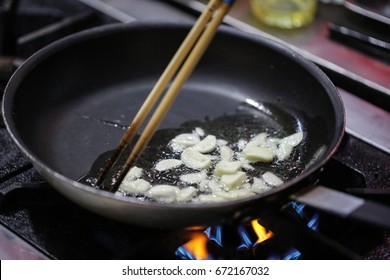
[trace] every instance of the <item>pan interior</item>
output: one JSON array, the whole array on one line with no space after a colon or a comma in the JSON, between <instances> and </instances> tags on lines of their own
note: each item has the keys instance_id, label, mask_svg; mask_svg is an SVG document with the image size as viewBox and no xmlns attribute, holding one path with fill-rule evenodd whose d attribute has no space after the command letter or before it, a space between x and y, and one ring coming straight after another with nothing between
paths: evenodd
<instances>
[{"instance_id":1,"label":"pan interior","mask_svg":"<svg viewBox=\"0 0 390 280\"><path fill-rule=\"evenodd\" d=\"M149 87L143 82L141 86L124 85L108 89L58 105L55 110L43 111L34 126L36 130L34 137L36 151L58 172L72 179L76 179L85 174L100 154L114 148L147 94ZM189 133L196 127L200 127L222 139L237 141L236 135L244 136L246 130L246 136L262 132L270 132L273 136L283 137L302 129L303 125L296 116L292 116L270 104L261 104L263 111L253 105L253 100L242 95L237 99L223 91L219 92L199 85L190 85L184 88L151 143L153 153L149 151L143 159L152 162L156 162L157 155L153 158L153 154L165 145L166 148L170 139L181 133ZM221 99L224 106L217 106ZM247 123L242 116L248 116ZM234 135L227 135L235 129Z\"/></svg>"},{"instance_id":2,"label":"pan interior","mask_svg":"<svg viewBox=\"0 0 390 280\"><path fill-rule=\"evenodd\" d=\"M148 27L128 29L63 43L49 55L35 58L42 61L33 67L34 60L25 66L26 72L23 82L16 87L12 107L13 123L10 128L17 130L16 135L33 157L57 172L75 181L87 172L99 155L115 147L123 133L183 38L188 31L187 27L171 27L162 29ZM288 51L276 48L266 41L224 32L218 34L197 68L185 86L160 128L176 128L186 122L220 118L224 116L239 113L253 114L264 121L264 126L285 135L302 129L306 134L305 146L299 159L304 166L319 158L318 151L322 151L320 156L329 153L337 139L340 122L330 96L334 89L321 81L322 75L314 72Z\"/></svg>"}]
</instances>

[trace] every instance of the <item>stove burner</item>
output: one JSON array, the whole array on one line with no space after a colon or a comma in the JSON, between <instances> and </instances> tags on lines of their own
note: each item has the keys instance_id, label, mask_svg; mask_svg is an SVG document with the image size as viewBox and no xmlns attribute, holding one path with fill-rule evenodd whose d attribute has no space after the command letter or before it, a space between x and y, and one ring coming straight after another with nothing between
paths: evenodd
<instances>
[{"instance_id":1,"label":"stove burner","mask_svg":"<svg viewBox=\"0 0 390 280\"><path fill-rule=\"evenodd\" d=\"M112 22L113 20L99 14L77 1L73 0L65 0L61 1L51 0L42 1L22 0L7 0L0 3L0 56L14 56L26 58L48 44L73 33L89 28Z\"/></svg>"}]
</instances>

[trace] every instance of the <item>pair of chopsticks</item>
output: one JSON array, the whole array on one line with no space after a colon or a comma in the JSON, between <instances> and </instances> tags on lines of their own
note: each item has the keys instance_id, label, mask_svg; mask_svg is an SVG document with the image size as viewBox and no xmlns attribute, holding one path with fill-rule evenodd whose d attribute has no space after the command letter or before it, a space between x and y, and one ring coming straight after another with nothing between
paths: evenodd
<instances>
[{"instance_id":1,"label":"pair of chopsticks","mask_svg":"<svg viewBox=\"0 0 390 280\"><path fill-rule=\"evenodd\" d=\"M175 74L176 78L172 81L171 85L167 90L159 105L158 105L123 166L110 185L107 190L114 193L119 187L128 172L147 145L169 110L185 82L193 71L197 64L209 45L224 17L229 11L235 0L210 0L206 8L202 13L179 48L153 88L139 110L108 161L97 179L96 186L100 186L106 179L107 175L134 137L136 133Z\"/></svg>"}]
</instances>

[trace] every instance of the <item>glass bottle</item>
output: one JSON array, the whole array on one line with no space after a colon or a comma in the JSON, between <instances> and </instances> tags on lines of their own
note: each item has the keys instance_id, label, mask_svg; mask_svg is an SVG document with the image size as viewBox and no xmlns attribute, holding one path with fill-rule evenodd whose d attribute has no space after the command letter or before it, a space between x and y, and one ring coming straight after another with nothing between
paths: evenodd
<instances>
[{"instance_id":1,"label":"glass bottle","mask_svg":"<svg viewBox=\"0 0 390 280\"><path fill-rule=\"evenodd\" d=\"M317 0L250 0L253 14L261 21L266 24L272 26L288 29L298 28L307 25L312 22L315 16L316 11L317 7Z\"/></svg>"}]
</instances>

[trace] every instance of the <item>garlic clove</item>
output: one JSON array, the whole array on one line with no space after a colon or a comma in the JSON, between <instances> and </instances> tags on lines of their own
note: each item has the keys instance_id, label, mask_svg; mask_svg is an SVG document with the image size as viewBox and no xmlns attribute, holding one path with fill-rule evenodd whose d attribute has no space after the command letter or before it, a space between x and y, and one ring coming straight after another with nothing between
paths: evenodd
<instances>
[{"instance_id":1,"label":"garlic clove","mask_svg":"<svg viewBox=\"0 0 390 280\"><path fill-rule=\"evenodd\" d=\"M278 176L273 173L268 171L263 174L262 177L266 183L272 186L278 186L284 183Z\"/></svg>"},{"instance_id":2,"label":"garlic clove","mask_svg":"<svg viewBox=\"0 0 390 280\"><path fill-rule=\"evenodd\" d=\"M215 136L213 135L208 135L202 140L191 148L201 153L209 153L216 149L217 144L217 140Z\"/></svg>"},{"instance_id":3,"label":"garlic clove","mask_svg":"<svg viewBox=\"0 0 390 280\"><path fill-rule=\"evenodd\" d=\"M240 170L241 168L241 162L237 161L231 162L233 161L221 161L217 163L215 167L214 172L216 175L221 176L225 174L233 174Z\"/></svg>"},{"instance_id":4,"label":"garlic clove","mask_svg":"<svg viewBox=\"0 0 390 280\"><path fill-rule=\"evenodd\" d=\"M242 152L246 159L251 160L249 161L269 162L273 160L274 154L268 149L260 147L254 146L247 146Z\"/></svg>"},{"instance_id":5,"label":"garlic clove","mask_svg":"<svg viewBox=\"0 0 390 280\"><path fill-rule=\"evenodd\" d=\"M123 181L123 182L120 186L119 190L127 194L131 194L136 195L144 194L146 192L151 188L151 184L145 180L141 179L137 179L133 181Z\"/></svg>"},{"instance_id":6,"label":"garlic clove","mask_svg":"<svg viewBox=\"0 0 390 280\"><path fill-rule=\"evenodd\" d=\"M207 179L207 174L205 170L202 170L201 172L185 174L180 176L180 180L185 183L190 184L192 184L199 183Z\"/></svg>"},{"instance_id":7,"label":"garlic clove","mask_svg":"<svg viewBox=\"0 0 390 280\"><path fill-rule=\"evenodd\" d=\"M162 172L160 171L164 171L176 168L182 165L184 163L180 160L176 159L166 159L158 162L155 167L156 170Z\"/></svg>"},{"instance_id":8,"label":"garlic clove","mask_svg":"<svg viewBox=\"0 0 390 280\"><path fill-rule=\"evenodd\" d=\"M181 155L181 159L184 164L188 167L194 169L203 169L208 168L211 164L212 163L208 156L204 155L201 153L197 151L192 148L186 148Z\"/></svg>"},{"instance_id":9,"label":"garlic clove","mask_svg":"<svg viewBox=\"0 0 390 280\"><path fill-rule=\"evenodd\" d=\"M224 189L229 190L230 190L237 187L243 183L246 179L246 173L241 171L240 171L233 174L226 174L222 175L220 180L222 185L223 185Z\"/></svg>"}]
</instances>

